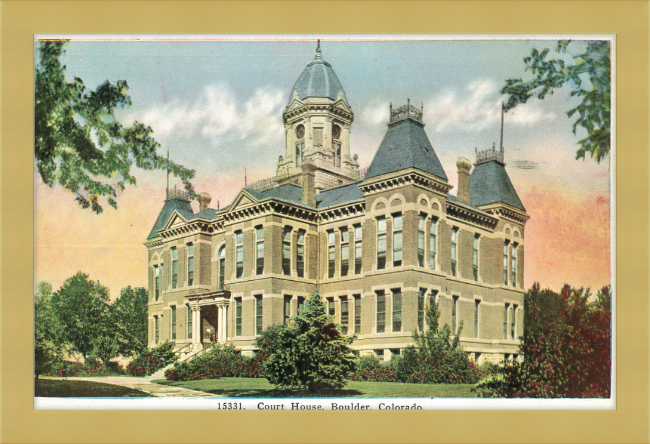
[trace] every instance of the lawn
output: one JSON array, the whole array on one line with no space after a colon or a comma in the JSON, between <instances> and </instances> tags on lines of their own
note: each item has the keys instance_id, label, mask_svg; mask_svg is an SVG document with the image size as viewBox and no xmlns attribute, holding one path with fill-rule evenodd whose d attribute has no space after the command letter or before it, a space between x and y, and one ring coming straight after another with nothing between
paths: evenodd
<instances>
[{"instance_id":1,"label":"lawn","mask_svg":"<svg viewBox=\"0 0 650 444\"><path fill-rule=\"evenodd\" d=\"M152 396L142 391L116 385L88 381L39 379L35 381L35 396L38 397L149 397Z\"/></svg>"},{"instance_id":2,"label":"lawn","mask_svg":"<svg viewBox=\"0 0 650 444\"><path fill-rule=\"evenodd\" d=\"M359 382L351 381L342 389L316 395L312 394L305 390L291 389L277 389L264 378L223 378L178 382L172 382L164 380L157 380L152 382L201 391L228 397L261 398L308 397L368 397L372 398L383 397L422 397L429 398L436 397L440 398L459 397L476 397L475 393L469 392L474 384L423 384L376 382Z\"/></svg>"}]
</instances>

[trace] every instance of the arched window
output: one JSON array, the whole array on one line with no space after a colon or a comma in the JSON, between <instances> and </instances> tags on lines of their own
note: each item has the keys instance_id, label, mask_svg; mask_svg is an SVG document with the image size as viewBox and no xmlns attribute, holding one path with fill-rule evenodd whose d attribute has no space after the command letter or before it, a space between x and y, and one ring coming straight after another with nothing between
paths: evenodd
<instances>
[{"instance_id":1,"label":"arched window","mask_svg":"<svg viewBox=\"0 0 650 444\"><path fill-rule=\"evenodd\" d=\"M225 246L222 246L219 251L218 255L219 263L219 278L218 287L219 291L224 289L225 277Z\"/></svg>"}]
</instances>

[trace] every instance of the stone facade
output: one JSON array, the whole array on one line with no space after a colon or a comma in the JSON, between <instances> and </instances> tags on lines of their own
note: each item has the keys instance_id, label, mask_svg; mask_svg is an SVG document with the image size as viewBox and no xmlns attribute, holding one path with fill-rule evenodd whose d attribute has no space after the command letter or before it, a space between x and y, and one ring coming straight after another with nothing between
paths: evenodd
<instances>
[{"instance_id":1,"label":"stone facade","mask_svg":"<svg viewBox=\"0 0 650 444\"><path fill-rule=\"evenodd\" d=\"M213 342L232 343L246 353L254 353L254 341L260 331L297 315L301 303L318 287L336 321L355 337L352 347L363 354L374 353L387 359L413 342L413 332L424 327L424 311L429 303L438 302L442 321L456 330L462 322L461 343L473 360L497 362L518 353L518 337L523 334L524 226L528 217L507 176L502 152L481 153L469 178L465 175L455 198L423 130L422 114L409 105L391 113L388 131L365 177L360 177L356 156L350 156L349 131L354 117L341 91L304 98L298 81L283 115L287 140L285 156L280 158L277 177L243 189L229 207L218 210L203 207L195 214L183 193L169 192L160 215L147 241L149 268L149 345L173 339L179 348L200 349ZM509 185L509 194L499 194L503 184L492 183L482 171L495 169ZM456 165L462 174L469 174L471 164L465 158ZM385 160L392 154L408 160L394 166ZM473 193L483 201L474 205ZM331 91L333 85L325 85L323 91Z\"/></svg>"}]
</instances>

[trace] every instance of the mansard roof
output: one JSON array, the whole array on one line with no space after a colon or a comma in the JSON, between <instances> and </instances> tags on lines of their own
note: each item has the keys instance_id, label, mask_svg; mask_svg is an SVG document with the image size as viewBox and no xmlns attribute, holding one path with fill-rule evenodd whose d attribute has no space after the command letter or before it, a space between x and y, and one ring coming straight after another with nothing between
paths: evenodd
<instances>
[{"instance_id":1,"label":"mansard roof","mask_svg":"<svg viewBox=\"0 0 650 444\"><path fill-rule=\"evenodd\" d=\"M472 206L477 207L494 203L504 203L521 210L526 211L505 169L505 164L497 160L490 160L485 162L477 163L472 171L470 175L470 193L472 202Z\"/></svg>"},{"instance_id":2,"label":"mansard roof","mask_svg":"<svg viewBox=\"0 0 650 444\"><path fill-rule=\"evenodd\" d=\"M272 198L295 204L299 204L303 206L308 206L302 200L302 188L293 184L284 184L261 192L245 188L243 189L258 201L260 201L268 198Z\"/></svg>"},{"instance_id":3,"label":"mansard roof","mask_svg":"<svg viewBox=\"0 0 650 444\"><path fill-rule=\"evenodd\" d=\"M432 174L446 181L447 177L437 156L425 132L422 124L410 118L406 118L389 124L389 128L372 161L365 176L366 179L397 171L406 168L413 167Z\"/></svg>"},{"instance_id":4,"label":"mansard roof","mask_svg":"<svg viewBox=\"0 0 650 444\"><path fill-rule=\"evenodd\" d=\"M164 228L172 214L176 211L187 219L193 217L194 213L189 201L181 199L170 199L165 201L165 203L147 239L148 240L155 238L160 230Z\"/></svg>"},{"instance_id":5,"label":"mansard roof","mask_svg":"<svg viewBox=\"0 0 650 444\"><path fill-rule=\"evenodd\" d=\"M317 207L321 209L359 200L364 198L364 194L358 186L359 182L356 182L319 192L316 196Z\"/></svg>"}]
</instances>

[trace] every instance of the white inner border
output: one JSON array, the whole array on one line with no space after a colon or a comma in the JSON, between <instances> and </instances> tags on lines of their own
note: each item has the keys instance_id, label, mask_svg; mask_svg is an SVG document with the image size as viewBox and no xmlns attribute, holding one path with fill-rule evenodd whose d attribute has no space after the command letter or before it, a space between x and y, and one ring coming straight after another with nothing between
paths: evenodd
<instances>
[{"instance_id":1,"label":"white inner border","mask_svg":"<svg viewBox=\"0 0 650 444\"><path fill-rule=\"evenodd\" d=\"M345 405L360 403L365 405L369 404L378 409L380 404L420 405L427 410L615 410L616 406L616 215L616 36L612 34L531 34L520 35L490 34L466 35L461 34L433 35L338 35L325 34L273 35L221 35L143 34L123 35L101 34L35 34L34 40L57 39L69 39L73 41L285 41L289 42L321 39L331 41L424 41L481 40L547 40L552 41L565 39L578 40L610 40L612 52L611 57L612 68L610 178L610 263L612 302L612 379L610 399L496 399L450 398L438 399L416 398L368 398L262 399L257 400L238 398L104 398L100 399L82 398L34 398L34 409L69 410L103 410L122 409L145 410L171 410L175 409L204 410L216 409L216 403L225 401L245 403L248 410L256 410L259 402L270 404L284 404L290 411L292 402L320 405L328 410L333 402Z\"/></svg>"}]
</instances>

